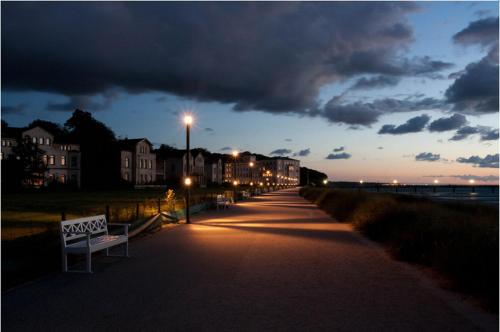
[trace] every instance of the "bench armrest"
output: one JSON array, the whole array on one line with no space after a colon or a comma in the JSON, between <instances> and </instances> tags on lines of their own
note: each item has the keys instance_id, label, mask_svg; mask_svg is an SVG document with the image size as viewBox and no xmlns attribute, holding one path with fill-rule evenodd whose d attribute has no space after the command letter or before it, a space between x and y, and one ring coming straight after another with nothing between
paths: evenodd
<instances>
[{"instance_id":1,"label":"bench armrest","mask_svg":"<svg viewBox=\"0 0 500 332\"><path fill-rule=\"evenodd\" d=\"M107 223L108 227L111 226L119 226L124 227L124 236L125 234L128 238L128 229L130 226L130 224L124 223Z\"/></svg>"}]
</instances>

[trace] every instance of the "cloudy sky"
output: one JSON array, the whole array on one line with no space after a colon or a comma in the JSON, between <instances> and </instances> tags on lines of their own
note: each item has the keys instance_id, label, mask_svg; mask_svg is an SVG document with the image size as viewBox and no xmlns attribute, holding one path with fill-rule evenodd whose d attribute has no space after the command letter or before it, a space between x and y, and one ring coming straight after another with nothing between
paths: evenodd
<instances>
[{"instance_id":1,"label":"cloudy sky","mask_svg":"<svg viewBox=\"0 0 500 332\"><path fill-rule=\"evenodd\" d=\"M146 137L156 144L164 143L183 148L183 130L179 115L186 110L192 110L196 120L192 138L194 145L217 151L236 149L299 158L303 165L323 171L333 180L398 181L412 183L429 183L438 177L442 183L464 183L470 178L487 183L498 183L498 74L498 2L350 2L210 3L108 2L36 3L2 2L2 118L12 126L23 126L37 118L63 123L76 107L86 110L108 125L121 137Z\"/></svg>"}]
</instances>

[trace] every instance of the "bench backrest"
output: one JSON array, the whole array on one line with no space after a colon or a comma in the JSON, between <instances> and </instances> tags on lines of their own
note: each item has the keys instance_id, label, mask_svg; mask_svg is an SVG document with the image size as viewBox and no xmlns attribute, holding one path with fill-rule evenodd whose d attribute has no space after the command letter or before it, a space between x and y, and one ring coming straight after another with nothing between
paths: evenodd
<instances>
[{"instance_id":1,"label":"bench backrest","mask_svg":"<svg viewBox=\"0 0 500 332\"><path fill-rule=\"evenodd\" d=\"M98 215L96 216L86 217L82 218L63 221L60 222L61 239L64 245L66 245L68 241L74 240L79 238L86 237L86 235L80 233L85 232L90 232L92 235L102 233L108 233L107 227L106 216L104 215Z\"/></svg>"}]
</instances>

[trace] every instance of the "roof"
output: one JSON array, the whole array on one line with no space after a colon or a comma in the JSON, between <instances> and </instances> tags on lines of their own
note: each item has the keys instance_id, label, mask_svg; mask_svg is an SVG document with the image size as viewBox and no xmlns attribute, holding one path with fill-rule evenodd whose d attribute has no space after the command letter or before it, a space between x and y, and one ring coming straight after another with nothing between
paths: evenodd
<instances>
[{"instance_id":1,"label":"roof","mask_svg":"<svg viewBox=\"0 0 500 332\"><path fill-rule=\"evenodd\" d=\"M118 140L117 143L119 149L122 150L135 150L136 145L140 142L145 141L146 141L146 143L152 147L152 143L146 138L137 138L135 139L128 139Z\"/></svg>"}]
</instances>

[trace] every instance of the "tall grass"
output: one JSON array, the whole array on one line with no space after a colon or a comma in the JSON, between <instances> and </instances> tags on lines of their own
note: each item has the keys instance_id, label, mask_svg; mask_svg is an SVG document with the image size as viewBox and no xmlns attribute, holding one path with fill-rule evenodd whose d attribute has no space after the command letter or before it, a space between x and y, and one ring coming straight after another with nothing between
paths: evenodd
<instances>
[{"instance_id":1,"label":"tall grass","mask_svg":"<svg viewBox=\"0 0 500 332\"><path fill-rule=\"evenodd\" d=\"M320 188L301 188L300 195L315 203L340 222L350 222L358 230L373 240L383 243L399 259L417 263L432 267L447 276L458 290L477 296L491 309L498 310L499 246L498 232L499 230L498 209L485 206L455 203L449 204L408 196L360 192L349 190L336 190Z\"/></svg>"}]
</instances>

